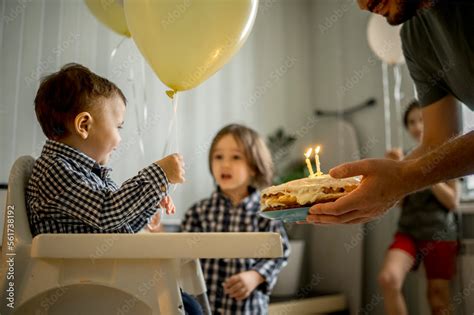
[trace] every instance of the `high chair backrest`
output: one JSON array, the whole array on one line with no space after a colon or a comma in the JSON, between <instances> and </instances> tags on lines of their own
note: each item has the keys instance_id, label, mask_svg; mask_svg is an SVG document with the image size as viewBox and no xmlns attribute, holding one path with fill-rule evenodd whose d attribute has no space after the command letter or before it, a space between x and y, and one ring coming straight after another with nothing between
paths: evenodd
<instances>
[{"instance_id":1,"label":"high chair backrest","mask_svg":"<svg viewBox=\"0 0 474 315\"><path fill-rule=\"evenodd\" d=\"M8 187L6 208L5 209L5 214L3 238L2 250L4 251L8 249L9 242L12 242L12 237L14 237L15 246L22 245L30 245L32 241L32 236L27 215L25 192L35 161L34 157L28 156L22 156L17 159L12 167L9 178Z\"/></svg>"}]
</instances>

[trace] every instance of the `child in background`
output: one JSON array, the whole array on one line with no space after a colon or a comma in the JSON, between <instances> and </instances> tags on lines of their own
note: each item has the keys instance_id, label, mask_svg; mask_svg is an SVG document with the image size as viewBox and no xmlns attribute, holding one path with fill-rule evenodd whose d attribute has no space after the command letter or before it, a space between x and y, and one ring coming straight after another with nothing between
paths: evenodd
<instances>
[{"instance_id":1,"label":"child in background","mask_svg":"<svg viewBox=\"0 0 474 315\"><path fill-rule=\"evenodd\" d=\"M213 314L268 314L269 294L276 282L278 273L286 264L290 252L287 234L281 222L268 220L259 216L260 202L260 194L257 189L263 188L271 183L273 173L271 155L262 138L253 130L241 125L233 124L221 129L213 140L209 154L209 163L210 171L217 185L216 191L208 198L201 201L192 206L186 213L181 226L183 232L278 232L282 236L284 252L284 257L276 259L202 259L201 263L207 286L207 292L211 308Z\"/></svg>"},{"instance_id":2,"label":"child in background","mask_svg":"<svg viewBox=\"0 0 474 315\"><path fill-rule=\"evenodd\" d=\"M384 264L379 275L379 282L383 290L385 308L388 315L403 315L408 313L401 289L407 273L411 270L416 270L422 260L424 263L427 280L427 297L433 314L452 314L450 303L450 281L455 274L457 247L457 227L455 221L454 214L459 202L459 189L455 179L444 183L438 183L427 189L409 195L402 200L402 211L398 224L398 230L391 245L386 254ZM417 102L412 102L405 111L404 118L404 125L412 137L419 143L422 139L423 129L423 120L421 108ZM403 152L399 149L394 149L386 153L387 158L398 160L403 159Z\"/></svg>"}]
</instances>

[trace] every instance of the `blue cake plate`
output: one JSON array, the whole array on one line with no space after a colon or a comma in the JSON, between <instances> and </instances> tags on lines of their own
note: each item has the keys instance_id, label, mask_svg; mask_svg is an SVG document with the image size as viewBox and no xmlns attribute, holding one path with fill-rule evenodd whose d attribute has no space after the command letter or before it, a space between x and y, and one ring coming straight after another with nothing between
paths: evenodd
<instances>
[{"instance_id":1,"label":"blue cake plate","mask_svg":"<svg viewBox=\"0 0 474 315\"><path fill-rule=\"evenodd\" d=\"M268 211L260 211L259 214L261 216L271 220L278 220L282 221L286 223L292 223L300 221L305 221L309 211L309 207L304 207L300 208L296 208L280 210Z\"/></svg>"}]
</instances>

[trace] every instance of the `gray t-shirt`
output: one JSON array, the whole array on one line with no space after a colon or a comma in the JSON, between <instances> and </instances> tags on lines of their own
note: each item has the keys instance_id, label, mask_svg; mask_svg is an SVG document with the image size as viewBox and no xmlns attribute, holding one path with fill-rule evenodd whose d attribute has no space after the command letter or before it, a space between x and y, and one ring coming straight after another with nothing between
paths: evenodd
<instances>
[{"instance_id":1,"label":"gray t-shirt","mask_svg":"<svg viewBox=\"0 0 474 315\"><path fill-rule=\"evenodd\" d=\"M401 31L403 50L408 68L416 86L419 101L422 106L427 106L450 94L474 110L474 0L440 0L433 8L423 10L404 24Z\"/></svg>"},{"instance_id":2,"label":"gray t-shirt","mask_svg":"<svg viewBox=\"0 0 474 315\"><path fill-rule=\"evenodd\" d=\"M434 240L445 241L457 239L457 226L453 212L448 210L435 196L429 188L409 195L404 198L402 202L402 211L399 220L398 227L398 231L402 233L408 234L416 240Z\"/></svg>"}]
</instances>

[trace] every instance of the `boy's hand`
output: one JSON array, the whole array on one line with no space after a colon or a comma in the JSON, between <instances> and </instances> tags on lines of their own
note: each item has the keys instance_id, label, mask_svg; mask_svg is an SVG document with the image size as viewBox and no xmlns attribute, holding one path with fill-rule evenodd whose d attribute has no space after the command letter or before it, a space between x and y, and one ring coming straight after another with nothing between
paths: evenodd
<instances>
[{"instance_id":1,"label":"boy's hand","mask_svg":"<svg viewBox=\"0 0 474 315\"><path fill-rule=\"evenodd\" d=\"M161 209L158 209L152 217L151 217L149 222L146 227L151 232L161 232L162 230L160 223L161 223Z\"/></svg>"},{"instance_id":2,"label":"boy's hand","mask_svg":"<svg viewBox=\"0 0 474 315\"><path fill-rule=\"evenodd\" d=\"M184 168L184 164L183 159L181 155L176 153L168 156L156 162L155 163L161 167L165 173L168 179L171 184L179 183L183 183L185 181L184 174L185 173Z\"/></svg>"},{"instance_id":3,"label":"boy's hand","mask_svg":"<svg viewBox=\"0 0 474 315\"><path fill-rule=\"evenodd\" d=\"M401 148L393 148L395 149L388 150L385 154L385 158L386 158L398 161L402 160L404 157L404 156L403 152Z\"/></svg>"},{"instance_id":4,"label":"boy's hand","mask_svg":"<svg viewBox=\"0 0 474 315\"><path fill-rule=\"evenodd\" d=\"M257 288L259 284L263 283L265 280L259 273L253 270L249 270L232 276L225 281L223 285L225 293L239 301L245 299Z\"/></svg>"},{"instance_id":5,"label":"boy's hand","mask_svg":"<svg viewBox=\"0 0 474 315\"><path fill-rule=\"evenodd\" d=\"M163 198L159 204L160 207L165 209L167 215L174 214L176 210L176 208L172 199L170 196L166 196L164 199Z\"/></svg>"},{"instance_id":6,"label":"boy's hand","mask_svg":"<svg viewBox=\"0 0 474 315\"><path fill-rule=\"evenodd\" d=\"M161 232L164 230L163 229L161 225L161 219L162 213L161 209L158 209L155 213L150 219L148 224L147 225L147 229L151 232ZM174 214L175 212L175 206L170 196L166 196L159 204L159 208L164 208L167 215Z\"/></svg>"}]
</instances>

